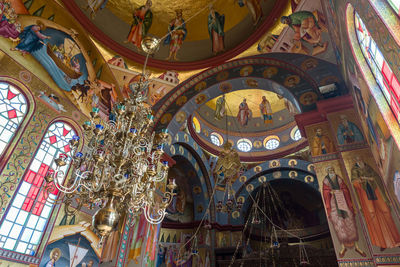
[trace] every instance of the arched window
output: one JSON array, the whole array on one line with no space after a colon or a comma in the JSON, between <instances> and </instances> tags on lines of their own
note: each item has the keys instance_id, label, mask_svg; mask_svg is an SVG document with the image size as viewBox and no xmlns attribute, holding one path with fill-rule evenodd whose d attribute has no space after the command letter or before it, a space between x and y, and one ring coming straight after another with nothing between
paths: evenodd
<instances>
[{"instance_id":1,"label":"arched window","mask_svg":"<svg viewBox=\"0 0 400 267\"><path fill-rule=\"evenodd\" d=\"M280 141L279 137L274 135L275 136L269 136L264 139L263 144L264 142L264 147L268 150L273 150L279 147L280 143Z\"/></svg>"},{"instance_id":2,"label":"arched window","mask_svg":"<svg viewBox=\"0 0 400 267\"><path fill-rule=\"evenodd\" d=\"M35 255L37 249L41 241L44 232L53 209L54 203L58 194L57 188L48 193L44 191L44 178L49 168L54 169L56 166L54 160L58 158L61 154L71 155L71 149L69 142L75 134L75 131L67 124L58 120L50 125L34 157L21 180L20 184L6 213L3 217L0 228L0 248L10 250L29 255ZM68 160L67 164L60 169L67 173L70 163Z\"/></svg>"},{"instance_id":3,"label":"arched window","mask_svg":"<svg viewBox=\"0 0 400 267\"><path fill-rule=\"evenodd\" d=\"M221 146L224 142L224 141L223 137L219 134L215 132L213 132L212 134L211 132L210 138L212 143L217 146Z\"/></svg>"},{"instance_id":4,"label":"arched window","mask_svg":"<svg viewBox=\"0 0 400 267\"><path fill-rule=\"evenodd\" d=\"M243 138L243 139L238 140L237 143L237 147L240 151L245 152L249 152L252 148L252 144L250 140L248 139Z\"/></svg>"},{"instance_id":5,"label":"arched window","mask_svg":"<svg viewBox=\"0 0 400 267\"><path fill-rule=\"evenodd\" d=\"M400 14L400 0L387 0L387 1L398 15Z\"/></svg>"},{"instance_id":6,"label":"arched window","mask_svg":"<svg viewBox=\"0 0 400 267\"><path fill-rule=\"evenodd\" d=\"M0 156L2 155L6 148L8 144L11 140L17 131L21 123L25 117L28 107L27 102L23 94L13 86L5 82L0 81Z\"/></svg>"},{"instance_id":7,"label":"arched window","mask_svg":"<svg viewBox=\"0 0 400 267\"><path fill-rule=\"evenodd\" d=\"M301 139L302 138L299 128L298 130L298 126L296 126L291 130L290 135L291 139L295 141L297 141Z\"/></svg>"},{"instance_id":8,"label":"arched window","mask_svg":"<svg viewBox=\"0 0 400 267\"><path fill-rule=\"evenodd\" d=\"M194 116L192 120L193 124L193 127L196 133L200 133L201 131L201 126L199 120L195 117Z\"/></svg>"},{"instance_id":9,"label":"arched window","mask_svg":"<svg viewBox=\"0 0 400 267\"><path fill-rule=\"evenodd\" d=\"M400 107L399 103L400 99L400 84L397 78L394 74L391 68L385 59L382 53L371 36L369 32L364 23L356 11L354 19L357 37L364 57L370 68L380 89L384 96L393 113L399 121L400 117Z\"/></svg>"}]
</instances>

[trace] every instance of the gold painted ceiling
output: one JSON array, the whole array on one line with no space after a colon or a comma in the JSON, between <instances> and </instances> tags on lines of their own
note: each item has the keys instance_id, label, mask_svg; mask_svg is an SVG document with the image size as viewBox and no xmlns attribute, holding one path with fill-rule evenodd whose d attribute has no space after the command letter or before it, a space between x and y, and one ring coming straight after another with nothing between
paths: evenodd
<instances>
[{"instance_id":1,"label":"gold painted ceiling","mask_svg":"<svg viewBox=\"0 0 400 267\"><path fill-rule=\"evenodd\" d=\"M285 103L283 98L279 99L276 93L268 91L257 89L247 89L243 90L231 92L225 95L226 103L226 114L229 116L236 117L238 113L240 104L245 97L249 108L252 111L253 117L260 117L261 115L259 108L259 104L260 104L262 100L262 96L265 96L271 105L271 108L274 114L275 113L284 109L285 109ZM216 106L216 102L219 97L217 97L207 102L206 105L215 111Z\"/></svg>"},{"instance_id":2,"label":"gold painted ceiling","mask_svg":"<svg viewBox=\"0 0 400 267\"><path fill-rule=\"evenodd\" d=\"M152 0L153 23L149 32L149 33L157 36L161 36L165 35L167 26L172 19L175 18L175 10L179 8L183 10L183 17L187 20L192 17L196 16L187 24L191 26L187 36L186 41L200 40L209 38L207 26L207 17L209 13L208 7L211 1L209 0ZM213 6L216 10L222 14L225 14L225 31L227 31L239 23L247 16L248 12L246 8L241 8L232 0L216 0ZM109 0L107 6L110 11L126 23L131 24L133 19L132 14L135 9L145 4L146 0Z\"/></svg>"},{"instance_id":3,"label":"gold painted ceiling","mask_svg":"<svg viewBox=\"0 0 400 267\"><path fill-rule=\"evenodd\" d=\"M152 0L151 10L152 14L152 22L147 34L160 38L164 38L168 32L168 25L176 16L176 9L182 9L182 14L187 30L187 35L178 49L176 57L171 57L171 47L169 43L161 45L159 51L151 57L148 63L148 67L163 68L164 62L168 62L166 68L170 70L192 70L205 68L211 65L216 65L232 58L243 52L257 41L267 29L274 28L281 15L286 14L288 1L274 0L257 0L262 16L258 15L254 22L254 13L249 5L245 4L239 5L238 0ZM98 9L93 15L88 6L87 0L62 0L66 5L76 18L82 22L84 27L101 43L106 39L107 46L125 58L143 63L144 57L137 57L137 54L145 55L141 48L136 46L132 38L128 40L135 10L144 5L147 0L108 0L104 9ZM222 44L223 48L216 51L209 34L208 21L210 13L209 7L211 3L216 11L225 17L225 22L222 30L223 34ZM176 62L175 67L171 64Z\"/></svg>"}]
</instances>

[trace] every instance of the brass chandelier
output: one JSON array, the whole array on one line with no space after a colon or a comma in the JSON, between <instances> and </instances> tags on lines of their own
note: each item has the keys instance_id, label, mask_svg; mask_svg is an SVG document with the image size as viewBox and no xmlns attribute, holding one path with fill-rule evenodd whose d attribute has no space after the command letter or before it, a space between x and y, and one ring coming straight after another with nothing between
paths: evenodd
<instances>
[{"instance_id":1,"label":"brass chandelier","mask_svg":"<svg viewBox=\"0 0 400 267\"><path fill-rule=\"evenodd\" d=\"M142 211L148 223L157 224L163 220L166 213L165 209L172 201L176 185L174 179L170 180L164 193L157 189L157 183L165 181L168 174L168 161L162 161L163 147L168 135L166 129L157 134L151 131L153 120L151 108L144 103L149 83L142 74L142 79L132 88L130 98L116 104L110 114L109 121L104 121L99 115L99 108L94 108L90 113L91 119L83 124L85 139L85 144L81 152L76 152L80 141L79 136L74 136L70 143L74 150L71 158L61 157L55 160L57 168L49 172L46 177L47 185L53 185L67 197L63 200L67 214L72 214L85 205L92 207L97 206L101 207L92 218L92 225L101 238L101 245L104 238L117 228L119 221L123 214L130 213L138 217ZM65 174L58 168L65 165L71 160L72 174L70 181L64 182ZM75 209L70 205L76 201Z\"/></svg>"}]
</instances>

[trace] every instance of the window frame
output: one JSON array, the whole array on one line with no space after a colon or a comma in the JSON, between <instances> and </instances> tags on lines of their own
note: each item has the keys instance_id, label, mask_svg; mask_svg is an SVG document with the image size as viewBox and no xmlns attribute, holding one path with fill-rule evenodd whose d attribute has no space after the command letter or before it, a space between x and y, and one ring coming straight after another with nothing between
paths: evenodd
<instances>
[{"instance_id":1,"label":"window frame","mask_svg":"<svg viewBox=\"0 0 400 267\"><path fill-rule=\"evenodd\" d=\"M39 264L43 255L44 249L51 234L55 221L54 213L58 213L61 204L53 203L40 237L35 253L32 255L18 252L15 250L9 250L4 248L0 248L0 256L12 261L17 259L29 263ZM21 177L20 181L12 196L9 200L8 205L0 221L0 227L1 227L11 207L14 200L19 192L20 187L21 187L30 168L51 126L58 122L68 125L74 133L81 136L82 135L82 131L74 121L68 118L62 118L58 117L49 122L35 150L34 154ZM65 173L64 181L69 178L72 166L71 163ZM20 240L23 234L24 229L26 229L27 218L17 240ZM39 194L42 190L46 183L44 180L39 190ZM78 151L83 147L83 139L79 146L77 150ZM56 196L56 200L60 197L60 192L57 192ZM28 214L33 214L33 206L32 208ZM50 168L54 161L55 157L54 157L51 162ZM33 204L38 203L36 198Z\"/></svg>"}]
</instances>

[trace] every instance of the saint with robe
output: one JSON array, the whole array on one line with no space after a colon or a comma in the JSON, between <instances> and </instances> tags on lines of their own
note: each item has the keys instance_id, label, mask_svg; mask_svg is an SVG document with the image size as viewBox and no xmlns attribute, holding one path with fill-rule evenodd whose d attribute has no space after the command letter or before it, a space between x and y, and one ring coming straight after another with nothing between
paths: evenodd
<instances>
[{"instance_id":1,"label":"saint with robe","mask_svg":"<svg viewBox=\"0 0 400 267\"><path fill-rule=\"evenodd\" d=\"M390 203L386 195L378 174L366 163L358 156L357 156L351 170L351 180L360 204L362 213L363 213L369 234L371 242L374 246L380 247L382 251L387 248L393 248L400 245L400 235L391 214L390 207Z\"/></svg>"},{"instance_id":2,"label":"saint with robe","mask_svg":"<svg viewBox=\"0 0 400 267\"><path fill-rule=\"evenodd\" d=\"M353 123L347 120L347 116L343 114L343 115L340 116L341 122L338 127L337 132L337 136L339 145L351 144L353 143L362 142L364 139L362 134L358 127Z\"/></svg>"},{"instance_id":3,"label":"saint with robe","mask_svg":"<svg viewBox=\"0 0 400 267\"><path fill-rule=\"evenodd\" d=\"M267 125L273 123L272 114L272 110L271 105L268 100L267 100L265 96L262 96L262 101L259 106L262 119L263 119L265 124Z\"/></svg>"},{"instance_id":4,"label":"saint with robe","mask_svg":"<svg viewBox=\"0 0 400 267\"><path fill-rule=\"evenodd\" d=\"M108 1L109 0L88 0L86 10L90 9L90 15L92 19L94 19L96 14L99 10L101 10L105 8Z\"/></svg>"},{"instance_id":5,"label":"saint with robe","mask_svg":"<svg viewBox=\"0 0 400 267\"><path fill-rule=\"evenodd\" d=\"M148 32L152 24L153 15L151 10L152 2L151 0L147 0L145 4L134 11L133 18L133 22L131 27L130 32L127 38L126 43L130 42L134 44L136 47L140 49L143 38Z\"/></svg>"},{"instance_id":6,"label":"saint with robe","mask_svg":"<svg viewBox=\"0 0 400 267\"><path fill-rule=\"evenodd\" d=\"M315 156L319 156L325 154L331 153L335 152L333 143L327 135L323 134L323 132L321 128L317 128L316 131L316 135L313 137L311 145L312 151L312 155Z\"/></svg>"},{"instance_id":7,"label":"saint with robe","mask_svg":"<svg viewBox=\"0 0 400 267\"><path fill-rule=\"evenodd\" d=\"M239 106L239 110L237 115L237 119L240 125L243 126L247 126L248 122L252 115L252 113L248 106L247 102L246 104L246 100L245 97Z\"/></svg>"},{"instance_id":8,"label":"saint with robe","mask_svg":"<svg viewBox=\"0 0 400 267\"><path fill-rule=\"evenodd\" d=\"M337 237L342 247L339 253L339 257L341 258L346 254L347 249L355 247L355 251L359 253L361 256L365 257L366 255L358 246L357 242L359 238L355 218L355 214L353 204L351 198L349 189L342 178L336 174L335 169L331 166L326 167L327 173L323 181L323 196L328 217L329 220L332 224Z\"/></svg>"},{"instance_id":9,"label":"saint with robe","mask_svg":"<svg viewBox=\"0 0 400 267\"><path fill-rule=\"evenodd\" d=\"M19 35L21 31L21 25L18 21L17 18L18 16L15 11L13 7L11 7L9 3L5 2L4 3L0 3L0 16L1 14L0 23L0 36L14 40L14 39L18 38Z\"/></svg>"},{"instance_id":10,"label":"saint with robe","mask_svg":"<svg viewBox=\"0 0 400 267\"><path fill-rule=\"evenodd\" d=\"M55 267L55 263L58 261L61 256L61 250L59 248L55 248L51 250L50 255L50 259L45 265L45 267Z\"/></svg>"},{"instance_id":11,"label":"saint with robe","mask_svg":"<svg viewBox=\"0 0 400 267\"><path fill-rule=\"evenodd\" d=\"M253 25L257 25L263 15L263 13L261 5L261 0L238 0L238 3L240 7L246 6L247 7L252 19L253 23Z\"/></svg>"},{"instance_id":12,"label":"saint with robe","mask_svg":"<svg viewBox=\"0 0 400 267\"><path fill-rule=\"evenodd\" d=\"M214 118L217 120L223 119L222 118L225 114L225 104L226 100L225 99L225 95L222 95L221 97L217 99L216 104L216 110L215 108Z\"/></svg>"},{"instance_id":13,"label":"saint with robe","mask_svg":"<svg viewBox=\"0 0 400 267\"><path fill-rule=\"evenodd\" d=\"M281 23L286 24L294 30L294 35L293 40L298 41L303 40L315 46L325 46L321 42L321 28L318 23L318 21L314 14L309 11L304 10L298 11L293 13L288 16L281 17Z\"/></svg>"},{"instance_id":14,"label":"saint with robe","mask_svg":"<svg viewBox=\"0 0 400 267\"><path fill-rule=\"evenodd\" d=\"M187 33L186 25L185 21L182 16L182 9L179 9L174 12L176 12L176 16L177 17L172 20L171 20L168 26L168 34L164 41L164 45L169 45L169 55L166 60L177 60L177 53L180 49L186 37Z\"/></svg>"},{"instance_id":15,"label":"saint with robe","mask_svg":"<svg viewBox=\"0 0 400 267\"><path fill-rule=\"evenodd\" d=\"M215 56L218 53L222 52L225 50L224 43L224 31L225 15L222 15L217 12L211 5L210 8L210 12L208 18L208 29L211 41L212 41L212 51Z\"/></svg>"},{"instance_id":16,"label":"saint with robe","mask_svg":"<svg viewBox=\"0 0 400 267\"><path fill-rule=\"evenodd\" d=\"M24 55L37 51L42 48L43 44L44 46L43 40L48 39L50 39L50 37L43 34L42 32L45 28L44 24L38 20L37 24L31 25L24 28L24 29L19 36L20 40L19 44L14 48L11 49L13 50L22 51L20 52Z\"/></svg>"}]
</instances>

